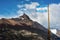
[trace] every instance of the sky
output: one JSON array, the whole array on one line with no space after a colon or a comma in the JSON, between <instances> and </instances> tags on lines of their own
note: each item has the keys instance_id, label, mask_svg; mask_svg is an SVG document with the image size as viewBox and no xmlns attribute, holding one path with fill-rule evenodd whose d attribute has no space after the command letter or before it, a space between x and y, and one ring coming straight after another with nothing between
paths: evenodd
<instances>
[{"instance_id":1,"label":"sky","mask_svg":"<svg viewBox=\"0 0 60 40\"><path fill-rule=\"evenodd\" d=\"M34 21L36 21L41 24L45 27L48 28L48 6L49 4L49 8L50 18L50 26L51 28L55 28L60 30L59 27L60 29L60 17L59 19L60 15L60 0L0 0L0 18L12 18L13 17L14 18L19 16L23 14L24 13L25 13Z\"/></svg>"}]
</instances>

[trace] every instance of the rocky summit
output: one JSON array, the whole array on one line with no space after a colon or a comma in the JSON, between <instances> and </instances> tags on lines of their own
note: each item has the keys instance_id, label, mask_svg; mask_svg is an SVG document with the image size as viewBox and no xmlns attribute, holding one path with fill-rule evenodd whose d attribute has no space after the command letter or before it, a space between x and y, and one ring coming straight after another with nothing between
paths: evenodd
<instances>
[{"instance_id":1,"label":"rocky summit","mask_svg":"<svg viewBox=\"0 0 60 40\"><path fill-rule=\"evenodd\" d=\"M0 40L48 40L48 31L47 33L48 30L47 29L43 27L44 26L30 19L29 16L28 16L25 14L23 14L23 15L17 18L6 19L4 18L0 19ZM53 40L58 40L56 39L60 37L58 37L52 33L51 32L50 39Z\"/></svg>"}]
</instances>

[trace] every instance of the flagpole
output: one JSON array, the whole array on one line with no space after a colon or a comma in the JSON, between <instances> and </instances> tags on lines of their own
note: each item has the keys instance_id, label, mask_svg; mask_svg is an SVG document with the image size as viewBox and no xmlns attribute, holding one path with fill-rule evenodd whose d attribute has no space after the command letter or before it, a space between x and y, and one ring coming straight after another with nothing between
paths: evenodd
<instances>
[{"instance_id":1,"label":"flagpole","mask_svg":"<svg viewBox=\"0 0 60 40\"><path fill-rule=\"evenodd\" d=\"M50 35L51 37L50 32L50 17L49 8L49 4L48 6L48 40L51 40L51 38Z\"/></svg>"}]
</instances>

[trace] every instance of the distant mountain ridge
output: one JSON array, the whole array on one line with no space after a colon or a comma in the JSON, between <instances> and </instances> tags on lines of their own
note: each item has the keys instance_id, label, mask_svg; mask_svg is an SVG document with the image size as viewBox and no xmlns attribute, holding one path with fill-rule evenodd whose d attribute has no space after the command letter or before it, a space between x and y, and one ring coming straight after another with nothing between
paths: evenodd
<instances>
[{"instance_id":1,"label":"distant mountain ridge","mask_svg":"<svg viewBox=\"0 0 60 40\"><path fill-rule=\"evenodd\" d=\"M11 40L15 40L14 38L15 36L18 36L16 37L16 40L48 40L48 32L47 32L47 29L42 26L42 25L34 21L33 21L29 18L29 16L27 16L26 14L24 14L18 18L6 19L3 18L3 19L0 19L0 27L1 29L0 29L2 32L0 33L1 34L1 36L3 36L3 37L1 37L1 40L3 40L3 38L5 38L5 40L10 40L11 39ZM55 38L60 38L55 35L51 33L51 40L54 40ZM10 36L14 36L14 37L11 38ZM12 35L13 33L14 35ZM22 39L20 39L22 37ZM8 35L8 36L5 36ZM20 34L18 35L18 34ZM34 35L34 34L36 34ZM9 36L9 35L11 35ZM29 36L27 37L27 36ZM32 37L32 36L34 36ZM5 38L5 37L7 37ZM17 38L18 37L18 39ZM19 37L21 37L19 38ZM38 37L36 38L36 37ZM6 38L8 38L6 39ZM22 30L23 30L23 31ZM26 32L25 31L26 31ZM7 34L8 33L8 34ZM6 35L5 34L6 34ZM27 35L28 34L28 35ZM15 35L15 36L14 35ZM19 35L20 35L20 36ZM19 37L18 37L19 36ZM8 37L9 37L9 38ZM13 38L13 39L12 39Z\"/></svg>"}]
</instances>

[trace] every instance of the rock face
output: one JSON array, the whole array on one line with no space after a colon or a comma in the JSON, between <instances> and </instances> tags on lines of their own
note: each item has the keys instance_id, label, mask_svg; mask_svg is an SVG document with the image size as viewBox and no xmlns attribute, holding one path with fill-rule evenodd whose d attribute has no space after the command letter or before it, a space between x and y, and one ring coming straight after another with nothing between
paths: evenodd
<instances>
[{"instance_id":1,"label":"rock face","mask_svg":"<svg viewBox=\"0 0 60 40\"><path fill-rule=\"evenodd\" d=\"M0 19L0 40L48 40L48 36L47 29L45 28L40 24L31 20L26 14L24 14L18 18L6 19L2 18L4 19ZM51 33L51 40L55 40L55 38L59 38L57 36Z\"/></svg>"}]
</instances>

